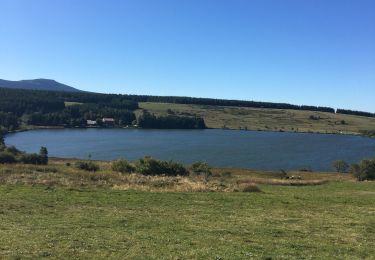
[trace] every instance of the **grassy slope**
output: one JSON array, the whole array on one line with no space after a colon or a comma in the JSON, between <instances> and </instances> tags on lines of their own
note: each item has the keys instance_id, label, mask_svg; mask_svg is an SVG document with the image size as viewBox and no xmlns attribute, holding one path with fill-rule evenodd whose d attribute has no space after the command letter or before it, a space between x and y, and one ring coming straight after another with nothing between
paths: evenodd
<instances>
[{"instance_id":1,"label":"grassy slope","mask_svg":"<svg viewBox=\"0 0 375 260\"><path fill-rule=\"evenodd\" d=\"M337 133L341 132L345 133L356 134L363 130L375 130L375 118L320 112L303 111L280 109L264 109L254 108L209 106L197 105L174 104L168 103L140 103L140 107L156 114L160 115L167 114L167 109L170 109L177 114L186 115L195 115L203 117L206 123L209 128L221 128L226 127L232 129L265 130L278 131L280 130L287 131L309 132L308 131L324 133ZM314 120L308 119L310 115L320 116L321 120ZM348 124L340 124L342 119Z\"/></svg>"},{"instance_id":2,"label":"grassy slope","mask_svg":"<svg viewBox=\"0 0 375 260\"><path fill-rule=\"evenodd\" d=\"M339 182L318 186L295 187L287 186L262 186L264 193L159 193L111 190L102 188L90 189L49 188L14 185L0 186L0 258L9 257L15 258L27 256L33 258L48 256L55 258L97 258L194 259L243 259L271 257L275 259L371 259L374 255L375 231L374 202L375 188L374 183Z\"/></svg>"},{"instance_id":3,"label":"grassy slope","mask_svg":"<svg viewBox=\"0 0 375 260\"><path fill-rule=\"evenodd\" d=\"M54 160L47 166L15 165L0 165L0 258L39 258L47 256L60 259L85 258L177 259L261 259L269 256L275 259L370 259L375 253L375 182L355 182L348 174L320 173L289 173L302 176L303 180L332 180L325 184L309 186L260 185L262 193L224 192L156 192L128 190L118 190L114 187L129 181L120 174L109 171L109 162L97 162L101 168L100 172L92 173L77 170L65 164L71 160ZM223 182L263 179L264 184L281 178L277 172L263 173L249 170L231 169L233 176ZM142 185L155 185L159 187L165 179L158 177L147 179L135 176ZM214 173L222 172L224 169L214 169ZM221 179L213 177L210 183Z\"/></svg>"}]
</instances>

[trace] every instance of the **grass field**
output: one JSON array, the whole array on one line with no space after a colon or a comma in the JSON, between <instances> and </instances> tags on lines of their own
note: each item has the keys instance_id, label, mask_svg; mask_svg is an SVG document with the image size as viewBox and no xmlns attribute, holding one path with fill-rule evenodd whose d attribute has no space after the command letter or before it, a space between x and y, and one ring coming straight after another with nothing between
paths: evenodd
<instances>
[{"instance_id":1,"label":"grass field","mask_svg":"<svg viewBox=\"0 0 375 260\"><path fill-rule=\"evenodd\" d=\"M45 257L70 259L75 258L95 259L102 258L131 259L326 259L373 259L375 251L374 183L355 183L346 182L314 186L295 187L289 186L262 186L263 193L162 193L122 191L100 188L47 188L42 186L0 185L1 206L0 217L0 258L40 258Z\"/></svg>"},{"instance_id":2,"label":"grass field","mask_svg":"<svg viewBox=\"0 0 375 260\"><path fill-rule=\"evenodd\" d=\"M194 105L163 103L155 103L145 102L139 104L141 109L147 110L157 115L164 115L168 114L168 108L177 115L198 116L203 117L208 128L214 128L245 129L251 130L274 131L309 132L330 133L358 134L364 130L375 130L375 118L319 112L279 109L268 109L235 107L229 107ZM319 120L310 119L310 116L313 116ZM139 114L141 110L136 111Z\"/></svg>"},{"instance_id":3,"label":"grass field","mask_svg":"<svg viewBox=\"0 0 375 260\"><path fill-rule=\"evenodd\" d=\"M97 162L101 168L100 172L91 173L76 169L68 164L74 161L54 159L48 166L0 165L0 259L44 258L61 259L101 259L105 258L126 259L374 259L375 227L375 182L356 182L349 174L288 172L303 179L281 183L280 173L233 169L213 169L214 176L208 182L214 183L220 181L227 185L235 183L257 182L262 192L237 192L222 190L218 192L173 192L160 186L162 176L147 180L139 176L140 187L133 183L124 190L117 188L130 182L127 176L109 171L109 162ZM223 180L218 173L230 170L231 176Z\"/></svg>"},{"instance_id":4,"label":"grass field","mask_svg":"<svg viewBox=\"0 0 375 260\"><path fill-rule=\"evenodd\" d=\"M66 101L64 102L65 106L69 107L67 106L81 105L84 103L76 102L70 102Z\"/></svg>"}]
</instances>

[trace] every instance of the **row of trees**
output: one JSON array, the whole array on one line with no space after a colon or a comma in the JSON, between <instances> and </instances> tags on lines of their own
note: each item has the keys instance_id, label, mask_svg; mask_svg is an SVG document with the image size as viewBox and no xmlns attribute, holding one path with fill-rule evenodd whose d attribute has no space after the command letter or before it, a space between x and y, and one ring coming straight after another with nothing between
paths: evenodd
<instances>
[{"instance_id":1,"label":"row of trees","mask_svg":"<svg viewBox=\"0 0 375 260\"><path fill-rule=\"evenodd\" d=\"M26 153L19 150L16 147L12 146L8 147L4 144L4 140L2 135L0 135L0 164L10 163L22 163L27 164L44 165L48 164L48 151L46 147L41 147L39 153L40 154L34 153Z\"/></svg>"},{"instance_id":2,"label":"row of trees","mask_svg":"<svg viewBox=\"0 0 375 260\"><path fill-rule=\"evenodd\" d=\"M166 129L202 129L206 128L205 122L202 118L198 117L176 116L175 115L161 116L158 117L146 111L144 111L142 115L138 119L138 126L143 128Z\"/></svg>"},{"instance_id":3,"label":"row of trees","mask_svg":"<svg viewBox=\"0 0 375 260\"><path fill-rule=\"evenodd\" d=\"M26 112L33 112L37 111L50 112L60 110L65 107L64 103L65 101L82 103L91 103L108 107L120 109L134 110L138 108L138 102L132 100L125 95L109 94L104 94L88 92L62 92L54 91L32 90L10 89L4 88L0 88L0 110L4 111L13 112L19 111L22 114ZM10 111L5 109L13 109ZM13 100L13 104L11 104Z\"/></svg>"},{"instance_id":4,"label":"row of trees","mask_svg":"<svg viewBox=\"0 0 375 260\"><path fill-rule=\"evenodd\" d=\"M126 99L123 95L100 94L85 92L58 92L50 91L28 90L10 89L0 88L0 125L3 131L13 131L20 127L21 123L32 125L51 126L86 126L86 120L94 120L106 117L115 118L118 125L127 125L132 123L136 119L133 110L138 109L138 102ZM83 103L78 105L64 106L67 101Z\"/></svg>"},{"instance_id":5,"label":"row of trees","mask_svg":"<svg viewBox=\"0 0 375 260\"><path fill-rule=\"evenodd\" d=\"M27 124L34 125L38 125L45 126L43 125L58 126L85 126L87 120L97 120L99 126L101 123L101 119L104 117L110 117L116 119L115 123L120 126L124 125L128 125L132 123L136 118L134 112L129 110L117 108L107 107L101 104L83 104L81 105L76 105L67 107L61 111L52 113L47 113L35 112L30 114L26 116L26 120Z\"/></svg>"},{"instance_id":6,"label":"row of trees","mask_svg":"<svg viewBox=\"0 0 375 260\"><path fill-rule=\"evenodd\" d=\"M299 105L294 105L286 103L261 102L255 101L233 100L221 99L203 98L187 97L165 96L134 95L125 95L128 99L139 102L159 102L166 103L189 104L193 104L215 106L229 106L242 107L263 108L286 109L303 110L314 111L329 112L334 113L335 109L328 107L313 106Z\"/></svg>"},{"instance_id":7,"label":"row of trees","mask_svg":"<svg viewBox=\"0 0 375 260\"><path fill-rule=\"evenodd\" d=\"M372 113L360 111L351 110L341 109L337 109L337 111L336 112L341 114L345 114L361 116L370 117L375 117L375 113Z\"/></svg>"}]
</instances>

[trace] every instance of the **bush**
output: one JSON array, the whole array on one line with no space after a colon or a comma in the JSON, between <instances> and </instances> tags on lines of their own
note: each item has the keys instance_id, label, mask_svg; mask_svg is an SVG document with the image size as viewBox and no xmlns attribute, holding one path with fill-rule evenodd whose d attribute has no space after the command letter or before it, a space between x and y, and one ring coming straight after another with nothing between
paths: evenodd
<instances>
[{"instance_id":1,"label":"bush","mask_svg":"<svg viewBox=\"0 0 375 260\"><path fill-rule=\"evenodd\" d=\"M44 165L48 164L48 151L46 147L41 147L40 150L39 154L41 159L42 164L44 164Z\"/></svg>"},{"instance_id":2,"label":"bush","mask_svg":"<svg viewBox=\"0 0 375 260\"><path fill-rule=\"evenodd\" d=\"M20 161L25 164L32 164L39 165L43 164L43 158L39 155L35 153L31 153L33 154L22 154L20 158Z\"/></svg>"},{"instance_id":3,"label":"bush","mask_svg":"<svg viewBox=\"0 0 375 260\"><path fill-rule=\"evenodd\" d=\"M111 167L113 171L124 173L131 173L135 171L135 167L128 162L128 161L121 159L122 160L117 160L112 162Z\"/></svg>"},{"instance_id":4,"label":"bush","mask_svg":"<svg viewBox=\"0 0 375 260\"><path fill-rule=\"evenodd\" d=\"M181 164L176 162L170 161L162 161L154 159L150 157L143 157L145 158L139 160L136 164L136 171L142 174L147 175L162 175L175 176L179 175L183 176L188 174L188 172L185 167Z\"/></svg>"},{"instance_id":5,"label":"bush","mask_svg":"<svg viewBox=\"0 0 375 260\"><path fill-rule=\"evenodd\" d=\"M374 159L368 160L363 160L358 164L356 164L352 165L350 172L360 181L369 180L375 180L375 157Z\"/></svg>"},{"instance_id":6,"label":"bush","mask_svg":"<svg viewBox=\"0 0 375 260\"><path fill-rule=\"evenodd\" d=\"M338 172L343 173L347 172L347 171L349 167L349 165L343 160L337 160L332 163L333 168Z\"/></svg>"},{"instance_id":7,"label":"bush","mask_svg":"<svg viewBox=\"0 0 375 260\"><path fill-rule=\"evenodd\" d=\"M0 162L1 164L10 163L16 163L16 159L14 155L12 153L6 152L0 152Z\"/></svg>"},{"instance_id":8,"label":"bush","mask_svg":"<svg viewBox=\"0 0 375 260\"><path fill-rule=\"evenodd\" d=\"M207 163L202 161L199 161L192 164L191 169L196 175L202 175L207 177L212 175L211 170Z\"/></svg>"},{"instance_id":9,"label":"bush","mask_svg":"<svg viewBox=\"0 0 375 260\"><path fill-rule=\"evenodd\" d=\"M18 155L22 153L22 152L18 150L15 146L8 146L10 147L6 147L5 150L6 151L14 155Z\"/></svg>"},{"instance_id":10,"label":"bush","mask_svg":"<svg viewBox=\"0 0 375 260\"><path fill-rule=\"evenodd\" d=\"M91 162L87 162L79 161L75 163L75 167L78 169L88 171L94 171L94 172L99 170L99 166L96 164L90 161Z\"/></svg>"}]
</instances>

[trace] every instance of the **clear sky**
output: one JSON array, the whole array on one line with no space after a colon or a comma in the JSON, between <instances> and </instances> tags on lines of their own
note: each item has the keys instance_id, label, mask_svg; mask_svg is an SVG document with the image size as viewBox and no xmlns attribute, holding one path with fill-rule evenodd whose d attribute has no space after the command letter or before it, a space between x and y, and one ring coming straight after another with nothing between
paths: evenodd
<instances>
[{"instance_id":1,"label":"clear sky","mask_svg":"<svg viewBox=\"0 0 375 260\"><path fill-rule=\"evenodd\" d=\"M83 90L108 93L118 93L191 96L293 103L298 104L330 106L375 112L375 0L151 0L0 0L0 78L11 80L42 78L50 78Z\"/></svg>"}]
</instances>

